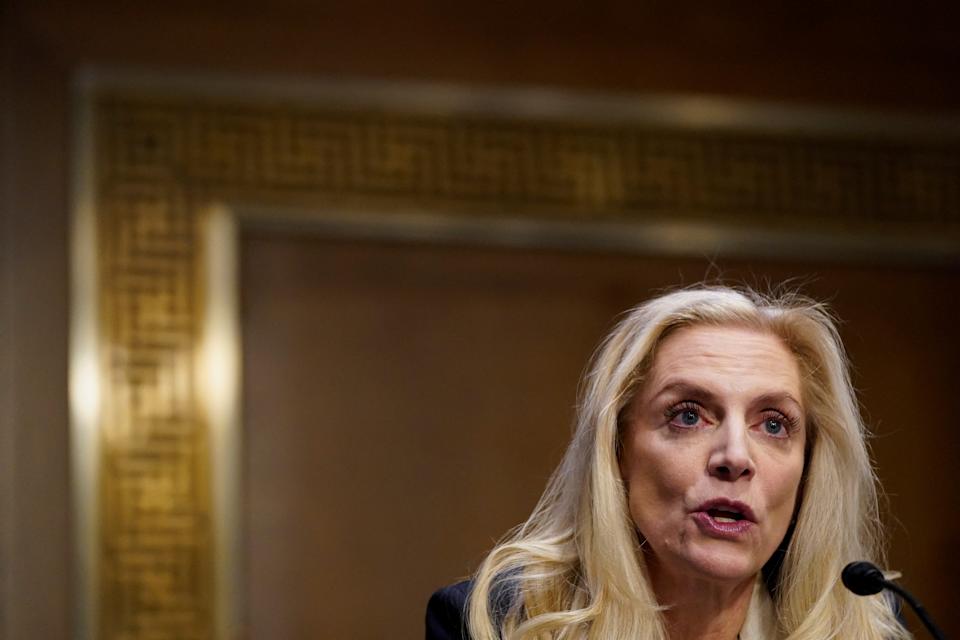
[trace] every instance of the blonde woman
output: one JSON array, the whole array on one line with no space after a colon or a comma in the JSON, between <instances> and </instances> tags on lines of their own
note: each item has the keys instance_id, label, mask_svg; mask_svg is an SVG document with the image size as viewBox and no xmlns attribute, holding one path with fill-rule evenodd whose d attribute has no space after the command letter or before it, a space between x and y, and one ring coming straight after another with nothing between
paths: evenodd
<instances>
[{"instance_id":1,"label":"blonde woman","mask_svg":"<svg viewBox=\"0 0 960 640\"><path fill-rule=\"evenodd\" d=\"M693 638L822 640L826 638L890 640L909 637L883 596L856 597L838 581L843 565L857 559L883 563L876 483L865 443L865 431L849 379L844 351L829 313L819 303L794 295L770 299L747 290L703 286L662 295L632 310L603 342L583 383L575 433L564 458L529 519L492 550L472 580L434 593L427 610L427 640L616 639L684 640Z\"/></svg>"}]
</instances>

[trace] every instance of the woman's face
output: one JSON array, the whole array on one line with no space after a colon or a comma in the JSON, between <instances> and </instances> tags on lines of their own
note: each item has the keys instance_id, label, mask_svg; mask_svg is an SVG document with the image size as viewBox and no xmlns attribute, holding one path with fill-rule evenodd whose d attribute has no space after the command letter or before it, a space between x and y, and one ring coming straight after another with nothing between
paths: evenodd
<instances>
[{"instance_id":1,"label":"woman's face","mask_svg":"<svg viewBox=\"0 0 960 640\"><path fill-rule=\"evenodd\" d=\"M738 582L756 575L784 538L794 511L804 465L805 419L797 358L772 334L744 328L695 326L677 330L662 341L646 380L626 410L620 470L627 488L630 514L644 540L647 560L655 581L658 575Z\"/></svg>"}]
</instances>

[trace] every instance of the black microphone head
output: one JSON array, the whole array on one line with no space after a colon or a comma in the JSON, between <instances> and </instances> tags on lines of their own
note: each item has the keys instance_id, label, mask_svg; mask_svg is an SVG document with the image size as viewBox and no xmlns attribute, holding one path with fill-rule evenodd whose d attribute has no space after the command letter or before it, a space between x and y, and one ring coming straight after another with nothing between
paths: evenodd
<instances>
[{"instance_id":1,"label":"black microphone head","mask_svg":"<svg viewBox=\"0 0 960 640\"><path fill-rule=\"evenodd\" d=\"M841 578L844 585L853 593L863 596L877 594L885 588L885 579L881 570L871 563L864 561L858 561L847 564L842 571Z\"/></svg>"}]
</instances>

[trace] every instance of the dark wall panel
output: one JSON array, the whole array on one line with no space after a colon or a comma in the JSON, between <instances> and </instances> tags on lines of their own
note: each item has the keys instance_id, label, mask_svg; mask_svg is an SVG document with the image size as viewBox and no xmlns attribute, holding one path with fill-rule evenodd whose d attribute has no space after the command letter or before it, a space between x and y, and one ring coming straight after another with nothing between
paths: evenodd
<instances>
[{"instance_id":1,"label":"dark wall panel","mask_svg":"<svg viewBox=\"0 0 960 640\"><path fill-rule=\"evenodd\" d=\"M881 475L891 494L894 539L892 563L952 631L960 622L948 608L946 577L960 570L950 551L960 532L960 518L945 505L960 488L950 469L960 441L942 402L958 389L958 343L951 338L959 307L947 293L960 284L958 272L726 260L717 265L706 260L332 242L314 238L256 234L243 242L245 581L250 637L420 638L423 607L431 590L473 570L493 541L528 515L568 440L577 381L590 354L620 312L667 286L690 283L719 272L731 280L759 283L801 278L809 295L830 300L844 322L842 329L866 412L879 435L873 443Z\"/></svg>"}]
</instances>

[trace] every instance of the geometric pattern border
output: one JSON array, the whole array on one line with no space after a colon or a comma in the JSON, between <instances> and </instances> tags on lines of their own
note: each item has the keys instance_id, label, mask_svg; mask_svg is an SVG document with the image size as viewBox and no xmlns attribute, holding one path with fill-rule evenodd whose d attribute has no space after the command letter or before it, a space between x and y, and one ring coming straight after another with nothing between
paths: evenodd
<instances>
[{"instance_id":1,"label":"geometric pattern border","mask_svg":"<svg viewBox=\"0 0 960 640\"><path fill-rule=\"evenodd\" d=\"M700 130L669 126L405 113L373 105L368 109L339 109L321 104L261 102L112 88L92 92L94 210L96 219L101 392L98 571L98 637L112 639L207 640L216 633L208 428L200 410L195 369L203 303L198 271L204 254L199 233L201 213L220 201L384 212L412 210L477 217L520 216L585 223L685 221L803 231L960 237L960 144L955 140L852 137Z\"/></svg>"}]
</instances>

